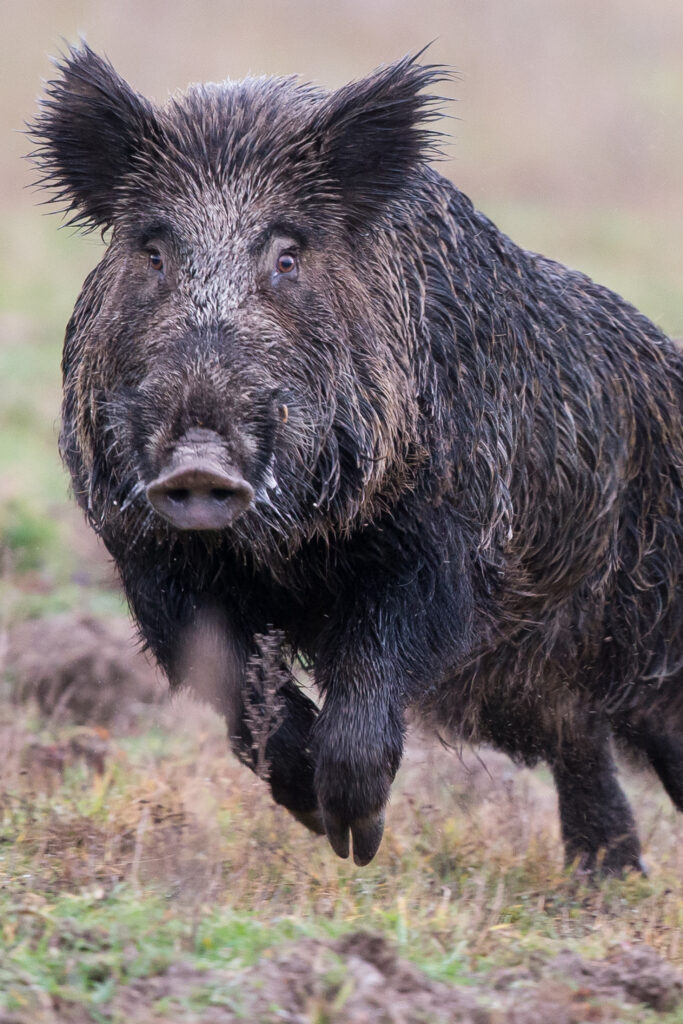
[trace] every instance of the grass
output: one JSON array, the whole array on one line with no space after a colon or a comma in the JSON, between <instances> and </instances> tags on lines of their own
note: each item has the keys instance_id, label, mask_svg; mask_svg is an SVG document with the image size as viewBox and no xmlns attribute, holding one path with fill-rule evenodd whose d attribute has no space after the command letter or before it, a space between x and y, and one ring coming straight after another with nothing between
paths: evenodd
<instances>
[{"instance_id":1,"label":"grass","mask_svg":"<svg viewBox=\"0 0 683 1024\"><path fill-rule=\"evenodd\" d=\"M0 725L6 757L0 801L0 928L4 948L0 1008L30 1010L39 992L94 1012L107 1005L116 989L161 974L177 963L192 967L198 981L191 1008L210 997L214 986L201 987L202 972L225 971L237 993L242 972L286 943L333 939L359 928L377 930L431 977L451 984L476 986L492 972L547 959L568 948L588 958L604 958L620 944L645 942L676 963L682 959L683 897L679 821L644 778L630 780L653 873L650 879L634 876L590 887L563 871L550 783L543 773L517 772L500 785L501 762L494 757L490 778L480 770L472 781L455 755L416 747L399 782L378 860L363 871L336 859L323 841L310 836L269 800L263 784L227 757L222 725L213 713L184 699L148 714L131 734L109 739L103 775L79 762L40 772L27 767L27 752L64 747L76 727L41 724L30 708L4 708Z\"/></svg>"}]
</instances>

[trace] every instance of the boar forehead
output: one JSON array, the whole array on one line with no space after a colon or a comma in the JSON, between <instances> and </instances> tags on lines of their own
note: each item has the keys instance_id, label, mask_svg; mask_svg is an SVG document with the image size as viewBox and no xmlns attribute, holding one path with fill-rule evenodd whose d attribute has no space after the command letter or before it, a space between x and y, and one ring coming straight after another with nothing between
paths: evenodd
<instances>
[{"instance_id":1,"label":"boar forehead","mask_svg":"<svg viewBox=\"0 0 683 1024\"><path fill-rule=\"evenodd\" d=\"M257 257L270 236L287 236L287 224L304 231L308 237L327 235L336 228L331 209L324 218L320 204L327 183L316 161L316 147L305 126L318 95L311 89L278 78L192 87L185 95L173 99L160 113L158 137L148 140L119 208L118 233L134 246L153 238L158 224L169 227L179 274L176 287L195 304L226 310L236 308L253 288Z\"/></svg>"},{"instance_id":2,"label":"boar forehead","mask_svg":"<svg viewBox=\"0 0 683 1024\"><path fill-rule=\"evenodd\" d=\"M238 307L255 287L260 249L259 240L269 219L267 213L260 208L242 207L230 190L207 184L184 193L181 187L130 217L124 235L126 241L134 250L159 242L168 258L168 271L173 280L173 294L178 300L185 299L197 309L220 315Z\"/></svg>"}]
</instances>

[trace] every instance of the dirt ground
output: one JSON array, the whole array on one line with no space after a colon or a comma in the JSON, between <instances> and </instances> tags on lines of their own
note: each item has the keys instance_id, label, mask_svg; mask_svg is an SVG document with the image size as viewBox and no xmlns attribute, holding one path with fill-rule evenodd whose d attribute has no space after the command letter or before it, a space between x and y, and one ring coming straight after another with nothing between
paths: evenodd
<instances>
[{"instance_id":1,"label":"dirt ground","mask_svg":"<svg viewBox=\"0 0 683 1024\"><path fill-rule=\"evenodd\" d=\"M129 727L143 706L163 701L166 697L166 685L152 663L141 651L132 625L122 618L111 617L105 620L82 614L62 613L39 619L31 619L18 623L9 630L5 656L5 671L11 682L13 699L20 702L35 698L44 716L57 720L66 720L81 724L115 726L121 730Z\"/></svg>"}]
</instances>

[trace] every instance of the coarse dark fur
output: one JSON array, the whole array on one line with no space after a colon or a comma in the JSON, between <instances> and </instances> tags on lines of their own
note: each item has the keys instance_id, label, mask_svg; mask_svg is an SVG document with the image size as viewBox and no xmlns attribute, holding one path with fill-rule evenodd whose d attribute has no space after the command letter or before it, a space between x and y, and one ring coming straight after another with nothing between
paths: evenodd
<instances>
[{"instance_id":1,"label":"coarse dark fur","mask_svg":"<svg viewBox=\"0 0 683 1024\"><path fill-rule=\"evenodd\" d=\"M31 129L42 179L85 228L113 229L105 256L86 281L65 335L62 450L78 500L115 560L142 635L175 685L189 677L225 711L236 753L256 768L255 721L273 697L255 667L264 644L277 646L271 665L280 707L266 747L273 796L311 828L326 831L335 851L365 864L379 846L390 786L401 759L405 713L416 708L446 735L491 743L527 764L545 758L555 774L567 856L610 871L639 865L640 848L630 808L618 785L610 747L614 736L646 756L678 808L683 810L682 357L671 342L628 303L583 275L516 246L433 168L435 99L424 95L445 73L409 57L330 94L292 79L265 78L194 87L158 107L132 91L107 62L83 45L66 56ZM229 528L200 532L177 529L156 512L144 494L183 438L197 427L217 438L255 498ZM312 666L324 702L321 711L297 687L290 670L296 655Z\"/></svg>"}]
</instances>

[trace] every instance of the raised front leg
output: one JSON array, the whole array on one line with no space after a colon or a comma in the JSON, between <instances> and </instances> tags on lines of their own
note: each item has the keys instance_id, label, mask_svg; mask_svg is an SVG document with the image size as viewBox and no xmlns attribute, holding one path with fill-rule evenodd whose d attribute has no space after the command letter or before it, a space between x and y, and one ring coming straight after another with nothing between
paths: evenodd
<instances>
[{"instance_id":1,"label":"raised front leg","mask_svg":"<svg viewBox=\"0 0 683 1024\"><path fill-rule=\"evenodd\" d=\"M402 757L404 728L403 717L404 700L401 691L401 676L388 665L384 666L356 652L348 657L340 657L328 684L325 705L314 730L315 787L322 812L322 820L330 843L339 857L348 858L352 836L354 861L359 865L365 865L375 856L383 835L385 806L389 797L390 788Z\"/></svg>"},{"instance_id":2,"label":"raised front leg","mask_svg":"<svg viewBox=\"0 0 683 1024\"><path fill-rule=\"evenodd\" d=\"M468 620L468 595L459 592L457 582L417 571L405 579L382 580L377 573L366 575L364 590L359 589L346 601L342 598L316 653L316 680L324 698L323 708L313 730L313 750L315 765L315 786L328 839L339 857L348 857L352 838L354 861L361 866L373 859L382 839L386 802L403 753L405 708L419 702L426 689L452 664L463 647ZM450 562L442 563L449 571Z\"/></svg>"}]
</instances>

